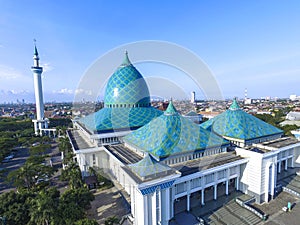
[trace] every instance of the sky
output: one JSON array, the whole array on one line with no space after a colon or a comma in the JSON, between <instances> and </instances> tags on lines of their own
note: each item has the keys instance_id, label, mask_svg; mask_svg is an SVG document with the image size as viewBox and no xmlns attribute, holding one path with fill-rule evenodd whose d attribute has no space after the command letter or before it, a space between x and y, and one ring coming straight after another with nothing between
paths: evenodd
<instances>
[{"instance_id":1,"label":"sky","mask_svg":"<svg viewBox=\"0 0 300 225\"><path fill-rule=\"evenodd\" d=\"M33 81L33 76L31 71L33 50L33 39L37 40L40 62L44 69L42 80L45 101L72 101L82 78L94 62L113 49L128 43L147 40L155 40L173 43L187 49L197 55L207 66L215 78L222 93L225 98L244 97L245 88L250 98L258 98L267 96L287 98L292 94L300 95L299 85L300 81L300 1L267 1L230 1L172 1L168 0L164 1L104 1L96 0L80 1L74 0L70 1L30 1L0 0L0 102L13 102L23 99L27 102L34 102ZM191 91L195 91L198 98L206 97L204 92L197 86L186 79L187 75L171 67L154 63L146 64L140 63L135 66L146 77L162 77L180 86L181 92L172 90L172 85L159 87L161 97L167 98L174 97L174 91L182 94L176 98L189 99ZM122 56L114 60L122 62ZM110 74L103 75L99 70L99 76L107 76ZM99 84L99 88L103 88L103 84Z\"/></svg>"}]
</instances>

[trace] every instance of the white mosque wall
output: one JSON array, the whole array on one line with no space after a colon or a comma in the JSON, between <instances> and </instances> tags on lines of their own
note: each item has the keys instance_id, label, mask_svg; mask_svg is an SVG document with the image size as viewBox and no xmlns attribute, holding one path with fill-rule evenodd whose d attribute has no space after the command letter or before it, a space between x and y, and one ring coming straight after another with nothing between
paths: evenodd
<instances>
[{"instance_id":1,"label":"white mosque wall","mask_svg":"<svg viewBox=\"0 0 300 225\"><path fill-rule=\"evenodd\" d=\"M224 136L223 137L228 140L232 143L239 147L243 148L244 147L249 146L253 144L255 144L262 143L262 142L274 140L279 138L283 135L281 134L274 134L276 135L265 136L249 140L246 140L240 139Z\"/></svg>"},{"instance_id":2,"label":"white mosque wall","mask_svg":"<svg viewBox=\"0 0 300 225\"><path fill-rule=\"evenodd\" d=\"M184 162L195 159L200 158L206 156L218 154L227 151L227 147L225 146L221 146L213 148L208 148L202 151L192 151L180 154L174 154L162 160L162 162L166 164L167 165L171 165ZM144 158L147 153L132 145L125 142L124 145L131 150ZM159 158L156 160L160 160Z\"/></svg>"},{"instance_id":3,"label":"white mosque wall","mask_svg":"<svg viewBox=\"0 0 300 225\"><path fill-rule=\"evenodd\" d=\"M236 148L236 153L242 157L247 158L249 160L245 167L243 171L241 171L241 176L240 181L242 185L241 186L243 192L250 195L255 195L258 202L260 201L262 193L261 189L262 171L262 154L244 149L242 148Z\"/></svg>"},{"instance_id":4,"label":"white mosque wall","mask_svg":"<svg viewBox=\"0 0 300 225\"><path fill-rule=\"evenodd\" d=\"M260 203L269 201L269 195L274 196L274 190L276 186L277 178L277 173L280 173L282 169L286 170L290 167L294 167L294 163L297 153L298 155L300 150L298 146L299 144L298 142L296 145L292 145L281 148L276 149L265 146L265 149L270 149L264 153L260 153L245 149L241 148L236 148L237 154L241 156L249 159L249 161L246 165L241 174L241 184L242 191L249 195L253 195L256 197L256 201ZM257 146L261 147L261 145L253 145Z\"/></svg>"},{"instance_id":5,"label":"white mosque wall","mask_svg":"<svg viewBox=\"0 0 300 225\"><path fill-rule=\"evenodd\" d=\"M133 193L132 188L133 187L137 185L135 181L128 175L124 169L125 165L120 161L113 155L104 147L103 148L107 156L108 171L119 184L124 188L126 192L130 195Z\"/></svg>"},{"instance_id":6,"label":"white mosque wall","mask_svg":"<svg viewBox=\"0 0 300 225\"><path fill-rule=\"evenodd\" d=\"M296 167L300 167L300 146L296 146L296 148L295 146L293 150L294 158L294 166Z\"/></svg>"}]
</instances>

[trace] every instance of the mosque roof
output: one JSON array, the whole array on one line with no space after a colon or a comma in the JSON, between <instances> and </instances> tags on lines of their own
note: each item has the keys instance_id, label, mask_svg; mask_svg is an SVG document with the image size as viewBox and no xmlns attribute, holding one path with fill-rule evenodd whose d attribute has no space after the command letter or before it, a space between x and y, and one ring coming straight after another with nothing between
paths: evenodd
<instances>
[{"instance_id":1,"label":"mosque roof","mask_svg":"<svg viewBox=\"0 0 300 225\"><path fill-rule=\"evenodd\" d=\"M167 175L171 173L174 173L175 170L168 166L164 164L160 163L153 158L150 154L147 154L143 159L138 162L137 163L128 165L128 166L132 171L134 173L138 176L144 180L145 179L158 177L162 175Z\"/></svg>"},{"instance_id":2,"label":"mosque roof","mask_svg":"<svg viewBox=\"0 0 300 225\"><path fill-rule=\"evenodd\" d=\"M144 79L137 69L132 65L128 57L128 53L126 52L122 63L110 78L106 87L104 103L104 108L98 111L78 120L79 123L83 125L86 129L92 133L109 132L115 130L121 130L133 128L136 129L144 125L149 122L154 118L161 115L162 112L150 106L150 97L147 85Z\"/></svg>"},{"instance_id":3,"label":"mosque roof","mask_svg":"<svg viewBox=\"0 0 300 225\"><path fill-rule=\"evenodd\" d=\"M150 153L155 157L162 158L175 154L179 154L190 151L200 150L204 150L209 147L219 146L224 144L228 144L229 142L218 136L202 128L188 119L179 114L171 101L167 109L164 114L154 119L144 126L122 138L128 144L136 147L142 151Z\"/></svg>"},{"instance_id":4,"label":"mosque roof","mask_svg":"<svg viewBox=\"0 0 300 225\"><path fill-rule=\"evenodd\" d=\"M283 131L247 113L240 108L236 100L234 100L229 109L215 117L205 122L200 125L201 127L214 132L224 137L229 137L244 140L248 140L271 135L284 133Z\"/></svg>"},{"instance_id":5,"label":"mosque roof","mask_svg":"<svg viewBox=\"0 0 300 225\"><path fill-rule=\"evenodd\" d=\"M123 104L146 106L150 105L150 96L148 88L146 83L144 79L138 70L133 66L128 57L128 53L126 51L125 57L122 63L110 78L108 82L106 87L104 103L107 105L112 105L114 104L120 106L120 104L125 105Z\"/></svg>"},{"instance_id":6,"label":"mosque roof","mask_svg":"<svg viewBox=\"0 0 300 225\"><path fill-rule=\"evenodd\" d=\"M83 124L91 133L96 133L102 131L102 132L130 128L138 128L146 124L156 117L161 116L162 112L152 107L136 107L132 108L103 108L100 110L87 116L80 119L79 123Z\"/></svg>"}]
</instances>

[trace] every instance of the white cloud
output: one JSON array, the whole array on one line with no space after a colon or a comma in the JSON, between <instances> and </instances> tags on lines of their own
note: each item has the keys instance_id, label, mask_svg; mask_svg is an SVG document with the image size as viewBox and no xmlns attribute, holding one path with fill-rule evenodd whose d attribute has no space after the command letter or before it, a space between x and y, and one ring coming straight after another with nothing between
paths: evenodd
<instances>
[{"instance_id":1,"label":"white cloud","mask_svg":"<svg viewBox=\"0 0 300 225\"><path fill-rule=\"evenodd\" d=\"M43 67L43 72L45 73L53 70L54 69L52 65L49 63L44 63L39 66Z\"/></svg>"},{"instance_id":2,"label":"white cloud","mask_svg":"<svg viewBox=\"0 0 300 225\"><path fill-rule=\"evenodd\" d=\"M29 94L30 92L31 91L25 90L18 90L14 89L10 90L5 90L1 89L0 92L0 94L5 95L16 95L25 94Z\"/></svg>"},{"instance_id":3,"label":"white cloud","mask_svg":"<svg viewBox=\"0 0 300 225\"><path fill-rule=\"evenodd\" d=\"M74 93L72 89L63 88L63 89L58 90L54 90L53 93L58 94L73 94Z\"/></svg>"},{"instance_id":4,"label":"white cloud","mask_svg":"<svg viewBox=\"0 0 300 225\"><path fill-rule=\"evenodd\" d=\"M83 94L91 96L92 95L92 91L91 90L77 89L76 88L75 93L76 95Z\"/></svg>"},{"instance_id":5,"label":"white cloud","mask_svg":"<svg viewBox=\"0 0 300 225\"><path fill-rule=\"evenodd\" d=\"M20 72L11 67L6 66L4 65L0 65L0 79L9 80L23 79L26 78L27 80L27 77L25 76Z\"/></svg>"}]
</instances>

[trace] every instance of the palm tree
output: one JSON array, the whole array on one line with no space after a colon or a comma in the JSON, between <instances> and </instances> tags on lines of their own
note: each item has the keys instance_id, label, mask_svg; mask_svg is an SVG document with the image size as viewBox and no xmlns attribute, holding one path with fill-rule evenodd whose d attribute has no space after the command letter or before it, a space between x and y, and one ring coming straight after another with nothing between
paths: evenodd
<instances>
[{"instance_id":1,"label":"palm tree","mask_svg":"<svg viewBox=\"0 0 300 225\"><path fill-rule=\"evenodd\" d=\"M57 207L57 205L55 201L47 192L43 191L41 191L31 202L32 206L30 212L30 219L29 224L44 225L49 225L55 216L55 210Z\"/></svg>"}]
</instances>

